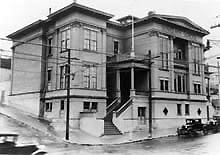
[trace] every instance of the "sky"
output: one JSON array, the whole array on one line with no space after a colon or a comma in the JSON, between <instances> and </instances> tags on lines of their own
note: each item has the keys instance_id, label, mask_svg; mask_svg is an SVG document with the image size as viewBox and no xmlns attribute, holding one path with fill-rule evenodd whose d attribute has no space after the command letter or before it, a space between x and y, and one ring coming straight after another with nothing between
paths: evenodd
<instances>
[{"instance_id":1,"label":"sky","mask_svg":"<svg viewBox=\"0 0 220 155\"><path fill-rule=\"evenodd\" d=\"M220 0L77 0L77 3L103 11L109 13L113 14L115 17L112 19L117 19L126 15L131 14L138 17L146 17L149 11L154 11L159 14L166 14L171 15L184 16L188 18L197 24L201 26L211 33L203 39L205 44L206 39L220 40L220 28L210 29L210 27L220 22ZM49 8L51 8L53 12L66 6L72 3L75 0L1 0L0 9L0 17L1 21L0 26L0 38L5 38L9 34L37 20L42 19L46 19L49 12ZM210 60L216 59L215 55L220 55L220 42L215 42L212 49L206 53L207 58L212 57ZM5 41L0 40L0 49L9 50L11 46L11 42Z\"/></svg>"}]
</instances>

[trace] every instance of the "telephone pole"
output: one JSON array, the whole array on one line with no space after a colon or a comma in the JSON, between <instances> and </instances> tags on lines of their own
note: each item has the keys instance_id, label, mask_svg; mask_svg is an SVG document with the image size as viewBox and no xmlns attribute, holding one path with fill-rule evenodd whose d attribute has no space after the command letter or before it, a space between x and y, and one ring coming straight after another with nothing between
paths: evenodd
<instances>
[{"instance_id":1,"label":"telephone pole","mask_svg":"<svg viewBox=\"0 0 220 155\"><path fill-rule=\"evenodd\" d=\"M69 110L70 94L70 58L71 60L70 55L70 49L66 50L68 51L68 56L67 67L66 71L67 69L66 77L67 75L67 82L66 86L67 92L67 98L66 113L66 135L65 139L68 140L69 140Z\"/></svg>"},{"instance_id":2,"label":"telephone pole","mask_svg":"<svg viewBox=\"0 0 220 155\"><path fill-rule=\"evenodd\" d=\"M149 138L152 138L152 91L151 80L152 82L151 77L151 64L152 66L151 57L151 50L147 51L150 53L148 53L149 57L149 63L148 61L149 72Z\"/></svg>"}]
</instances>

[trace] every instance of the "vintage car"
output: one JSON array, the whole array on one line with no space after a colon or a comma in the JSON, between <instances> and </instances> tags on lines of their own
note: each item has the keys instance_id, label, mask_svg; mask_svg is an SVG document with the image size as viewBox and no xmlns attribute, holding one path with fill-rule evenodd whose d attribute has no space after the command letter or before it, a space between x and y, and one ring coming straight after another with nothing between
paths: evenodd
<instances>
[{"instance_id":1,"label":"vintage car","mask_svg":"<svg viewBox=\"0 0 220 155\"><path fill-rule=\"evenodd\" d=\"M184 135L189 136L193 136L203 133L203 134L207 134L207 130L205 130L204 126L206 125L202 123L201 119L186 119L186 124L182 126L179 128L177 128L177 135L179 136Z\"/></svg>"},{"instance_id":2,"label":"vintage car","mask_svg":"<svg viewBox=\"0 0 220 155\"><path fill-rule=\"evenodd\" d=\"M18 138L18 134L14 133L0 133L0 154L14 155L18 154L27 155L41 155L46 154L46 152L42 150L40 150L38 146L34 144L32 144L26 145L28 144L23 145L19 145L16 143Z\"/></svg>"},{"instance_id":3,"label":"vintage car","mask_svg":"<svg viewBox=\"0 0 220 155\"><path fill-rule=\"evenodd\" d=\"M207 132L208 133L209 132L216 133L220 131L220 120L215 118L212 118L214 119L210 121L206 124L205 124L204 128Z\"/></svg>"}]
</instances>

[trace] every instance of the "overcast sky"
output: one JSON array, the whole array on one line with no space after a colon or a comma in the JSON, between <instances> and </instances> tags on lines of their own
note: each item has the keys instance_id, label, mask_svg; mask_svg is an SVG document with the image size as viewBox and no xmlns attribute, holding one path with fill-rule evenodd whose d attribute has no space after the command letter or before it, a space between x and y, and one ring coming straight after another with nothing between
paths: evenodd
<instances>
[{"instance_id":1,"label":"overcast sky","mask_svg":"<svg viewBox=\"0 0 220 155\"><path fill-rule=\"evenodd\" d=\"M220 39L220 28L210 29L210 26L214 25L220 21L220 17L216 19L216 16L220 15L220 0L77 0L77 4L78 3L115 15L114 19L131 14L138 17L145 17L149 11L156 11L156 13L163 14L173 15L184 16L188 18L204 28L210 32L211 34L205 38L214 39ZM66 6L70 4L74 1L72 0L1 0L0 9L0 17L1 21L0 26L0 38L4 38L9 34L39 19L46 19L48 13L49 8L51 8L53 12ZM4 41L0 41L0 49L10 49L11 43ZM220 45L218 48L216 44L217 49L212 52L207 53L209 56L215 54L218 49L220 54Z\"/></svg>"}]
</instances>

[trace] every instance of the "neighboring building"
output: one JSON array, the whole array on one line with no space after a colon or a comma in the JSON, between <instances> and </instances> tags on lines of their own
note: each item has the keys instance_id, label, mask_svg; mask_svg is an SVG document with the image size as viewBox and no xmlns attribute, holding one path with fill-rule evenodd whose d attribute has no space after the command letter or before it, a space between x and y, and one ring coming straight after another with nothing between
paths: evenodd
<instances>
[{"instance_id":1,"label":"neighboring building","mask_svg":"<svg viewBox=\"0 0 220 155\"><path fill-rule=\"evenodd\" d=\"M185 118L198 118L207 119L207 115L206 102L207 104L205 78L203 61L204 59L202 38L209 33L185 17L162 15L152 13L143 18L134 17L134 43L132 40L132 16L127 16L120 19L116 22L109 21L113 15L74 3L49 15L48 19L35 22L9 35L8 37L17 41L13 43L12 83L11 100L13 105L26 110L36 115L59 122L65 120L66 102L66 75L68 67L67 60L68 49L71 49L71 74L70 125L75 128L79 128L96 135L100 135L104 133L104 119L105 121L105 134L112 134L107 132L107 124L114 125L122 132L126 132L131 130L148 129L149 103L149 49L152 54L151 77L153 129L174 128L181 125L185 122ZM20 72L16 72L16 70L21 70L27 73ZM132 51L132 41L135 45Z\"/></svg>"},{"instance_id":2,"label":"neighboring building","mask_svg":"<svg viewBox=\"0 0 220 155\"><path fill-rule=\"evenodd\" d=\"M9 102L8 101L8 97L10 89L11 73L11 59L0 57L0 104L5 103Z\"/></svg>"}]
</instances>

